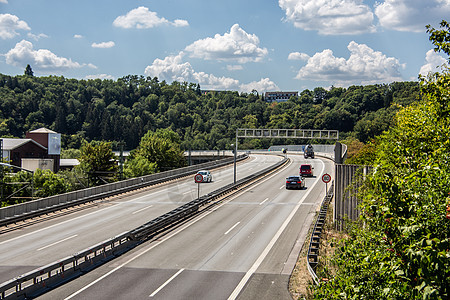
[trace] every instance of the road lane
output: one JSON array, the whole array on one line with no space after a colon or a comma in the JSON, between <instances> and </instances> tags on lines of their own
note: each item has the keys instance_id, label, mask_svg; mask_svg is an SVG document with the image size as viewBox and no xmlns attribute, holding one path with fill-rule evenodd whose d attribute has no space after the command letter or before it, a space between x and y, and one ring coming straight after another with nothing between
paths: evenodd
<instances>
[{"instance_id":1,"label":"road lane","mask_svg":"<svg viewBox=\"0 0 450 300\"><path fill-rule=\"evenodd\" d=\"M156 186L141 193L120 196L110 201L101 202L94 207L18 230L6 233L0 235L0 283L31 270L68 256L129 230L133 229L155 218L192 200L197 197L197 184L193 183L193 178L187 178ZM280 156L268 155L255 155L238 165L238 179L249 175L256 170L261 170L280 160ZM206 194L233 181L233 165L212 171L214 182L201 184L201 194Z\"/></svg>"},{"instance_id":2,"label":"road lane","mask_svg":"<svg viewBox=\"0 0 450 300\"><path fill-rule=\"evenodd\" d=\"M284 182L285 178L298 172L299 163L305 160L299 156L292 156L294 162L280 172L267 176L258 183L216 208L196 218L190 223L160 240L150 242L95 270L39 298L41 299L73 297L72 299L147 298L158 290L151 299L226 299L237 296L245 298L251 293L250 299L255 299L255 282L266 282L270 278L269 284L262 289L268 296L277 287L276 296L282 284L287 292L286 279L292 270L299 252L299 245L303 245L308 229L324 195L325 189L319 178L325 172L333 174L333 163L319 159L307 160L315 166L315 177L306 179L307 190L291 190L279 189L279 184ZM180 270L184 270L162 287L159 288Z\"/></svg>"}]
</instances>

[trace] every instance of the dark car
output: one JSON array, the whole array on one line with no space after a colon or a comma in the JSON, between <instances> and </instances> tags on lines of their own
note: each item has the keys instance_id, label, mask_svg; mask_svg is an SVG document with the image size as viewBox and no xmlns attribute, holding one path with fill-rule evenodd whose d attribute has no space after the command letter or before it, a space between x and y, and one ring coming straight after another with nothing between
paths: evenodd
<instances>
[{"instance_id":1,"label":"dark car","mask_svg":"<svg viewBox=\"0 0 450 300\"><path fill-rule=\"evenodd\" d=\"M301 189L305 188L305 184L304 179L302 176L291 176L287 178L286 179L286 189L294 188L297 189Z\"/></svg>"},{"instance_id":2,"label":"dark car","mask_svg":"<svg viewBox=\"0 0 450 300\"><path fill-rule=\"evenodd\" d=\"M313 177L313 170L314 168L309 164L303 164L300 166L300 170L299 172L301 176Z\"/></svg>"}]
</instances>

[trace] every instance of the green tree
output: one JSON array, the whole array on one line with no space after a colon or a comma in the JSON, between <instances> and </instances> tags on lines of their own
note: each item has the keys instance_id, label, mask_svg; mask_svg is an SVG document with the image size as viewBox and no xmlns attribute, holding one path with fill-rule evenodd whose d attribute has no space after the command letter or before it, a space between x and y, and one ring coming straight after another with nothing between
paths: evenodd
<instances>
[{"instance_id":1,"label":"green tree","mask_svg":"<svg viewBox=\"0 0 450 300\"><path fill-rule=\"evenodd\" d=\"M30 65L28 63L24 72L24 75L29 76L34 76L34 74Z\"/></svg>"},{"instance_id":2,"label":"green tree","mask_svg":"<svg viewBox=\"0 0 450 300\"><path fill-rule=\"evenodd\" d=\"M378 138L375 152L374 173L365 180L365 186L361 193L361 220L349 229L349 238L342 241L333 260L335 274L325 270L324 276L333 276L332 280L316 288L313 298L320 299L449 299L450 295L450 156L450 104L448 100L450 96L450 73L448 68L444 68L442 73L431 74L426 78L422 78L421 90L423 95L423 101L405 108L396 115L395 125ZM431 35L430 39L437 49L449 54L450 33L447 22L440 23L446 29L438 35ZM429 32L434 33L434 29L427 27Z\"/></svg>"},{"instance_id":3,"label":"green tree","mask_svg":"<svg viewBox=\"0 0 450 300\"><path fill-rule=\"evenodd\" d=\"M77 167L82 169L84 173L88 176L90 184L97 185L106 183L109 181L116 181L118 166L116 162L114 153L112 152L111 143L102 141L93 141L89 143L84 142L80 150L81 151L79 159L80 163Z\"/></svg>"},{"instance_id":4,"label":"green tree","mask_svg":"<svg viewBox=\"0 0 450 300\"><path fill-rule=\"evenodd\" d=\"M133 154L132 159L127 164L137 163L145 166L146 169L152 171L164 171L185 166L186 162L184 157L183 152L180 148L180 138L175 132L169 129L160 129L155 132L149 131L142 137L139 146ZM128 167L125 168L131 171L134 167ZM140 176L145 174L139 174ZM136 173L131 173L136 175Z\"/></svg>"},{"instance_id":5,"label":"green tree","mask_svg":"<svg viewBox=\"0 0 450 300\"><path fill-rule=\"evenodd\" d=\"M37 169L34 173L34 196L39 198L48 197L53 195L62 194L67 192L71 190L71 187L66 180L62 177L54 173L50 170L45 170Z\"/></svg>"}]
</instances>

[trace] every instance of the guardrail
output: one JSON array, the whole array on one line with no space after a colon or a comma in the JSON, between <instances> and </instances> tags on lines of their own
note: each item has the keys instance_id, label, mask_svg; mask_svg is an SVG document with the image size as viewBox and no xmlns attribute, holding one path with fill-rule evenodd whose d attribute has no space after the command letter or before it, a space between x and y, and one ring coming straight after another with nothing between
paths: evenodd
<instances>
[{"instance_id":1,"label":"guardrail","mask_svg":"<svg viewBox=\"0 0 450 300\"><path fill-rule=\"evenodd\" d=\"M334 181L333 181L322 202L320 210L313 229L310 240L307 257L307 266L308 270L312 277L315 284L319 285L320 281L315 272L316 269L319 262L319 252L321 235L324 228L327 211L331 201L334 195Z\"/></svg>"},{"instance_id":2,"label":"guardrail","mask_svg":"<svg viewBox=\"0 0 450 300\"><path fill-rule=\"evenodd\" d=\"M68 257L34 270L10 280L0 285L0 299L23 299L32 298L42 294L77 277L131 249L150 238L156 234L164 230L172 227L200 212L200 208L205 206L214 204L213 201L245 185L285 164L289 160L285 157L283 160L254 174L244 178L190 202L163 215L135 229L108 240Z\"/></svg>"},{"instance_id":3,"label":"guardrail","mask_svg":"<svg viewBox=\"0 0 450 300\"><path fill-rule=\"evenodd\" d=\"M0 208L0 226L6 225L45 214L88 202L116 195L122 193L182 177L192 174L201 169L208 168L217 168L234 162L234 157L223 159L191 166L162 172L103 185L44 198L30 201L23 203ZM249 157L245 154L236 157L238 161Z\"/></svg>"}]
</instances>

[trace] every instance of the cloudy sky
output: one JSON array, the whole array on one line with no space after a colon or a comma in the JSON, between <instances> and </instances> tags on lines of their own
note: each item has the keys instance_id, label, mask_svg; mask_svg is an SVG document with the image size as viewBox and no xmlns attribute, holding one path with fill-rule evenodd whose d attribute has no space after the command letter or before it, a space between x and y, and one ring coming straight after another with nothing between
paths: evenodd
<instances>
[{"instance_id":1,"label":"cloudy sky","mask_svg":"<svg viewBox=\"0 0 450 300\"><path fill-rule=\"evenodd\" d=\"M0 74L22 75L27 64L30 64L36 76L61 75L67 78L88 79L92 78L115 79L128 75L155 76L170 83L175 80L200 83L202 89L250 91L255 89L259 92L279 90L298 91L320 87L360 85L401 81L417 80L418 74L435 70L447 60L433 51L425 27L428 23L437 29L442 18L450 22L450 0L216 0L121 0L0 0Z\"/></svg>"}]
</instances>

